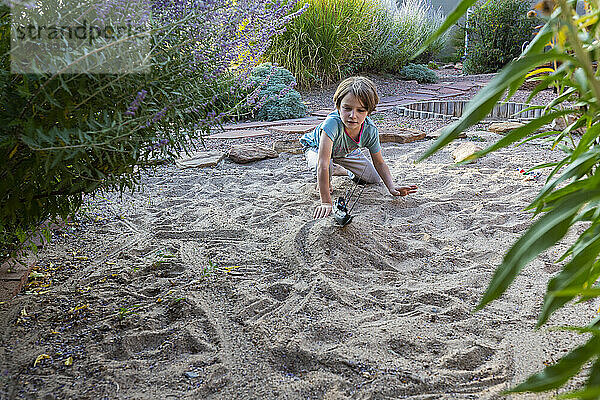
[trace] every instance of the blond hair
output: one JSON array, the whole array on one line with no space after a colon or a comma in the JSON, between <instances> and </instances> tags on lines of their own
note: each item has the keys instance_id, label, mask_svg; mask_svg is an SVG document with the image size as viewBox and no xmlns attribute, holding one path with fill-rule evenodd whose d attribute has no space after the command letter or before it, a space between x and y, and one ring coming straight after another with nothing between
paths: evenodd
<instances>
[{"instance_id":1,"label":"blond hair","mask_svg":"<svg viewBox=\"0 0 600 400\"><path fill-rule=\"evenodd\" d=\"M367 110L369 114L374 111L379 101L379 97L374 83L368 78L360 76L354 76L346 79L339 84L333 97L336 108L339 110L341 106L342 99L349 93L356 97L363 105Z\"/></svg>"}]
</instances>

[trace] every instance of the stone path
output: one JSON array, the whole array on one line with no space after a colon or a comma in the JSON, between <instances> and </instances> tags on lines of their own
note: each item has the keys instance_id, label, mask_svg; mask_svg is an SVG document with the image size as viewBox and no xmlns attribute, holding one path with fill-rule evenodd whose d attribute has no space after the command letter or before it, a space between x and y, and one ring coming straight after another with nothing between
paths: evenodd
<instances>
[{"instance_id":1,"label":"stone path","mask_svg":"<svg viewBox=\"0 0 600 400\"><path fill-rule=\"evenodd\" d=\"M311 117L267 122L251 122L223 125L223 131L212 134L207 138L214 139L232 139L263 136L268 136L274 133L287 133L297 135L313 130L333 109L322 109L311 112ZM377 108L378 113L388 111L398 106L408 104L417 101L421 101L440 100L459 96L463 95L472 89L484 86L488 82L482 81L462 81L458 82L442 82L434 84L420 84L414 91L407 95L403 96L394 96L382 97Z\"/></svg>"}]
</instances>

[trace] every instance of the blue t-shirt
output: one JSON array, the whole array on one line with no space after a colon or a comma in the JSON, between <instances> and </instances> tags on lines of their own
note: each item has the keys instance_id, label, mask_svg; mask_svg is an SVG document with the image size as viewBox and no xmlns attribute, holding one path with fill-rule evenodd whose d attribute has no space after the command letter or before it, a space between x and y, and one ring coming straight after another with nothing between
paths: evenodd
<instances>
[{"instance_id":1,"label":"blue t-shirt","mask_svg":"<svg viewBox=\"0 0 600 400\"><path fill-rule=\"evenodd\" d=\"M353 140L349 135L344 132L344 126L338 111L334 111L327 116L325 120L312 131L308 132L299 139L305 149L308 148L319 149L320 133L322 129L333 142L332 158L344 157L358 148L368 148L371 154L378 153L381 149L379 138L379 133L377 128L369 117L366 118L363 127L358 143Z\"/></svg>"}]
</instances>

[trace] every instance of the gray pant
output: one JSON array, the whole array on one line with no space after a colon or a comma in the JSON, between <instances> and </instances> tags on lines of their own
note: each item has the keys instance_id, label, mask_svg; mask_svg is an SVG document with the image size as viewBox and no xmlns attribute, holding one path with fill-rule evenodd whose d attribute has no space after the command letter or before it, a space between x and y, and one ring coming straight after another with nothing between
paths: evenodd
<instances>
[{"instance_id":1,"label":"gray pant","mask_svg":"<svg viewBox=\"0 0 600 400\"><path fill-rule=\"evenodd\" d=\"M346 156L332 159L329 165L329 174L330 180L332 173L332 163L342 166L353 174L352 178L356 177L367 183L378 183L381 181L379 175L370 160L358 149L356 149ZM305 157L308 167L316 176L318 163L318 150L313 148L309 148L305 150Z\"/></svg>"}]
</instances>

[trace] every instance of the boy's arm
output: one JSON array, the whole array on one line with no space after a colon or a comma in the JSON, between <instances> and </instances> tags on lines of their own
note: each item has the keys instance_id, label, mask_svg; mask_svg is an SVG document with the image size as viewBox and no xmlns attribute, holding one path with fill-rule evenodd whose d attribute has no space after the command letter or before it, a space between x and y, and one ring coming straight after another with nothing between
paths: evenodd
<instances>
[{"instance_id":1,"label":"boy's arm","mask_svg":"<svg viewBox=\"0 0 600 400\"><path fill-rule=\"evenodd\" d=\"M316 208L314 212L314 219L325 217L331 213L332 209L332 201L331 201L329 169L330 161L332 152L333 142L323 130L321 130L321 134L318 154L317 177L317 185L318 185L321 202Z\"/></svg>"},{"instance_id":2,"label":"boy's arm","mask_svg":"<svg viewBox=\"0 0 600 400\"><path fill-rule=\"evenodd\" d=\"M371 153L373 164L376 170L391 194L394 196L405 196L409 194L415 193L417 189L417 185L401 186L397 186L394 182L388 167L384 160L380 150L376 153Z\"/></svg>"}]
</instances>

